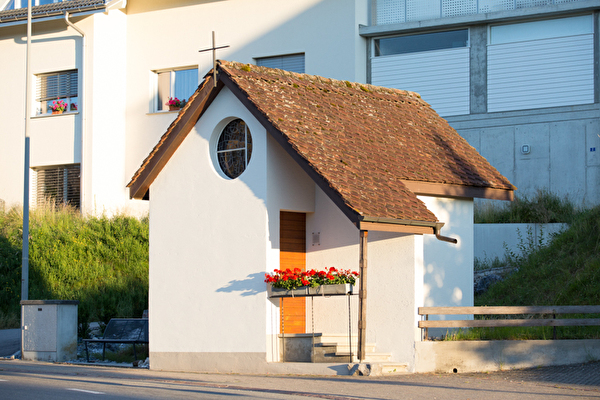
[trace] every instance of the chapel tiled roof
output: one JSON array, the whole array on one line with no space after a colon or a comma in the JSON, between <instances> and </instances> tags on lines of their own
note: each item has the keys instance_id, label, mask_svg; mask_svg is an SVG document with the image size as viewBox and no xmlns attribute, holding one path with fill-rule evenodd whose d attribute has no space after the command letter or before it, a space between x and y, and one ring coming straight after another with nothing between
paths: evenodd
<instances>
[{"instance_id":1,"label":"chapel tiled roof","mask_svg":"<svg viewBox=\"0 0 600 400\"><path fill-rule=\"evenodd\" d=\"M510 191L516 189L429 106L416 93L336 80L232 62L222 61L218 67L219 81L229 81L228 87L238 89L239 97L256 110L268 132L280 136L284 144L289 144L301 161L310 167L340 201L360 218L368 217L398 220L436 222L437 218L402 181L413 181L505 190ZM184 115L199 92L205 89L212 75L208 74L205 80L130 182L129 187L137 180Z\"/></svg>"},{"instance_id":2,"label":"chapel tiled roof","mask_svg":"<svg viewBox=\"0 0 600 400\"><path fill-rule=\"evenodd\" d=\"M66 0L60 2L36 6L32 6L32 19L60 15L67 11L70 12L80 12L106 8L105 7L105 0ZM23 20L27 20L27 7L9 10L0 11L0 24L3 23Z\"/></svg>"}]
</instances>

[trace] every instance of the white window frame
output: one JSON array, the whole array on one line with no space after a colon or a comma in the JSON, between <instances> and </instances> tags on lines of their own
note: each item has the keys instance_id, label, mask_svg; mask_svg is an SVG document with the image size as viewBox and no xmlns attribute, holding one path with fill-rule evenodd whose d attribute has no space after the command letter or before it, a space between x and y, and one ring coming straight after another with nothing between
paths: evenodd
<instances>
[{"instance_id":1,"label":"white window frame","mask_svg":"<svg viewBox=\"0 0 600 400\"><path fill-rule=\"evenodd\" d=\"M41 73L36 75L36 86L35 99L36 115L52 115L50 107L54 101L63 101L67 103L67 108L63 113L74 113L79 111L79 76L77 68L69 70L57 71L46 73ZM48 78L58 76L59 82L55 83L49 91ZM47 93L51 91L54 93Z\"/></svg>"},{"instance_id":2,"label":"white window frame","mask_svg":"<svg viewBox=\"0 0 600 400\"><path fill-rule=\"evenodd\" d=\"M168 99L172 97L177 97L181 100L189 100L189 97L194 93L197 88L199 83L198 76L198 66L185 66L187 67L182 67L166 69L154 70L151 75L153 92L151 96L150 109L150 113L159 112L165 112L170 110L165 104ZM196 81L193 90L190 91L190 95L180 99L175 93L176 89L176 76L178 71L192 71L193 69L196 73ZM168 76L169 80L168 85L168 93L163 95L161 92L161 76L163 77Z\"/></svg>"}]
</instances>

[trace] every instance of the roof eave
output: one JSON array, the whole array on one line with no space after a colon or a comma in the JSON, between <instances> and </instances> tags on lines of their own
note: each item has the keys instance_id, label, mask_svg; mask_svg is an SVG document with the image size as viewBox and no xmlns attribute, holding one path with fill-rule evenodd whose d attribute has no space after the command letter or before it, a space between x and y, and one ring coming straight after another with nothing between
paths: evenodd
<instances>
[{"instance_id":1,"label":"roof eave","mask_svg":"<svg viewBox=\"0 0 600 400\"><path fill-rule=\"evenodd\" d=\"M434 234L438 240L455 244L459 243L457 239L441 235L441 228L446 224L438 221L429 221L407 220L376 217L361 217L361 221L356 225L359 230L389 232L409 234Z\"/></svg>"},{"instance_id":2,"label":"roof eave","mask_svg":"<svg viewBox=\"0 0 600 400\"><path fill-rule=\"evenodd\" d=\"M217 82L216 87L211 76L203 84L199 91L198 95L192 99L180 113L182 113L165 134L150 156L146 160L136 173L129 184L126 186L130 188L130 198L141 200L148 200L150 186L195 125L200 118L217 95L224 86L222 82Z\"/></svg>"},{"instance_id":3,"label":"roof eave","mask_svg":"<svg viewBox=\"0 0 600 400\"><path fill-rule=\"evenodd\" d=\"M64 10L59 10L38 14L32 16L32 24L56 20L63 19L65 13L68 13L75 17L83 17L104 12L106 7L103 5L101 6L93 6L85 8L76 8ZM18 16L16 17L3 17L0 12L0 28L5 27L24 25L27 25L27 17Z\"/></svg>"},{"instance_id":4,"label":"roof eave","mask_svg":"<svg viewBox=\"0 0 600 400\"><path fill-rule=\"evenodd\" d=\"M487 199L513 201L514 199L514 191L517 188L513 186L509 189L501 188L468 186L464 185L441 183L418 181L402 180L402 183L411 191L418 195L427 195L448 197L455 198L483 198Z\"/></svg>"}]
</instances>

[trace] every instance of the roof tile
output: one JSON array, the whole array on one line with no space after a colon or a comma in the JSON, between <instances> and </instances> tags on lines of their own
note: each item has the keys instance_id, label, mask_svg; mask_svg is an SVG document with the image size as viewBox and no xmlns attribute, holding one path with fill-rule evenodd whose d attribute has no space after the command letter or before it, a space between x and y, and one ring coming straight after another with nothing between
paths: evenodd
<instances>
[{"instance_id":1,"label":"roof tile","mask_svg":"<svg viewBox=\"0 0 600 400\"><path fill-rule=\"evenodd\" d=\"M494 168L416 93L356 83L225 61L221 61L218 67L220 81L224 73L262 116L268 120L267 131L281 136L304 162L318 174L342 203L362 217L381 218L409 221L437 222L437 218L402 181L410 181L456 185L512 191L515 187ZM150 173L146 169L170 135L188 134L176 129L183 115L188 112L198 93L205 88L212 75L211 71L129 183L130 188L142 175Z\"/></svg>"},{"instance_id":2,"label":"roof tile","mask_svg":"<svg viewBox=\"0 0 600 400\"><path fill-rule=\"evenodd\" d=\"M66 0L57 3L53 3L42 5L32 7L32 18L38 18L62 14L67 11L72 12L78 12L104 8L105 6L105 0ZM0 11L0 23L9 22L27 19L27 7L9 10Z\"/></svg>"},{"instance_id":3,"label":"roof tile","mask_svg":"<svg viewBox=\"0 0 600 400\"><path fill-rule=\"evenodd\" d=\"M254 66L222 61L221 68L245 93L251 101L287 139L297 151L331 186L353 210L364 216L412 220L435 221L435 217L401 181L405 180L452 184L510 190L515 188L497 171L416 93Z\"/></svg>"}]
</instances>

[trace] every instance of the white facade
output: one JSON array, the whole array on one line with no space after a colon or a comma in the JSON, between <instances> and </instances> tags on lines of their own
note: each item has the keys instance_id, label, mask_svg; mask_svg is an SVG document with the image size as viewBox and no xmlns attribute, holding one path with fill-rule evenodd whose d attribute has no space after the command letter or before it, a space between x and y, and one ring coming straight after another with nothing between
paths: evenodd
<instances>
[{"instance_id":1,"label":"white facade","mask_svg":"<svg viewBox=\"0 0 600 400\"><path fill-rule=\"evenodd\" d=\"M211 35L215 31L217 44L230 46L217 51L217 58L255 64L258 58L304 53L305 72L350 81L366 82L366 40L357 35L359 24L368 24L368 1L303 0L285 4L277 0L204 2L152 1L110 1L110 11L71 15L70 20L85 33L85 39L66 24L62 15L33 20L32 80L39 74L76 69L79 75L79 110L61 115L32 115L31 134L31 168L79 164L81 168L82 207L88 212L96 213L121 211L142 213L147 210L147 203L129 199L124 186L175 117L175 113L156 111L155 103L157 72L173 69L197 68L199 82L212 66L212 52L198 52L212 46ZM22 21L0 24L0 50L3 55L0 71L7 77L2 84L2 94L0 112L3 122L0 151L0 199L9 205L22 203L23 197L25 71L26 23ZM329 36L336 40L322 40Z\"/></svg>"}]
</instances>

